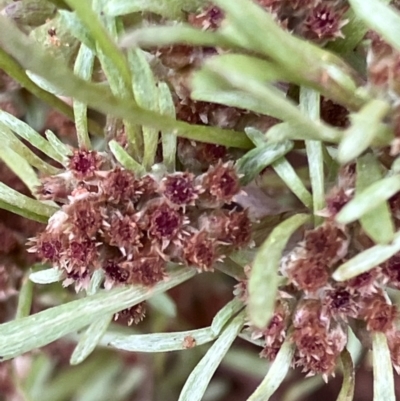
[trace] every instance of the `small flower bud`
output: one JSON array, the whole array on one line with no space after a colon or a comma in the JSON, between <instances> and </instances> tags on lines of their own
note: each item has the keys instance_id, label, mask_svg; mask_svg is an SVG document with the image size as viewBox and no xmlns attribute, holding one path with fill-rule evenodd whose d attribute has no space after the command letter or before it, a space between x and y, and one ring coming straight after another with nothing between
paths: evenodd
<instances>
[{"instance_id":1,"label":"small flower bud","mask_svg":"<svg viewBox=\"0 0 400 401\"><path fill-rule=\"evenodd\" d=\"M183 253L185 261L188 265L194 266L203 271L213 271L213 265L218 258L216 250L216 241L207 237L207 233L203 231L200 232L195 234L189 239L185 243L183 249Z\"/></svg>"},{"instance_id":2,"label":"small flower bud","mask_svg":"<svg viewBox=\"0 0 400 401\"><path fill-rule=\"evenodd\" d=\"M114 315L114 320L121 320L126 321L128 326L132 325L133 323L136 324L140 323L144 318L146 314L146 302L142 302L129 308L123 310L119 312Z\"/></svg>"},{"instance_id":3,"label":"small flower bud","mask_svg":"<svg viewBox=\"0 0 400 401\"><path fill-rule=\"evenodd\" d=\"M75 150L70 158L68 165L69 169L75 177L79 180L83 180L88 179L93 177L96 170L99 170L103 162L103 161L98 152L81 149L82 150Z\"/></svg>"},{"instance_id":4,"label":"small flower bud","mask_svg":"<svg viewBox=\"0 0 400 401\"><path fill-rule=\"evenodd\" d=\"M189 205L193 205L194 201L197 197L198 190L194 185L194 178L193 174L187 173L176 173L176 174L167 176L162 180L161 187L161 191L166 198L173 203L180 206Z\"/></svg>"},{"instance_id":5,"label":"small flower bud","mask_svg":"<svg viewBox=\"0 0 400 401\"><path fill-rule=\"evenodd\" d=\"M200 198L211 205L219 206L222 203L230 203L235 195L239 193L240 187L239 178L235 169L231 163L218 163L217 165L211 166L207 172L203 176L201 184L205 191Z\"/></svg>"}]
</instances>

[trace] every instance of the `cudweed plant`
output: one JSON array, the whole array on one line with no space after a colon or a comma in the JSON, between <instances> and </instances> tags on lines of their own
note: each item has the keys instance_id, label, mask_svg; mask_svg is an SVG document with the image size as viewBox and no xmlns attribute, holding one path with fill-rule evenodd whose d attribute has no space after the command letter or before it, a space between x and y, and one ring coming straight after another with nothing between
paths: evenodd
<instances>
[{"instance_id":1,"label":"cudweed plant","mask_svg":"<svg viewBox=\"0 0 400 401\"><path fill-rule=\"evenodd\" d=\"M276 0L154 1L101 0L52 2L36 0L4 3L0 19L0 62L5 98L0 111L1 160L19 180L0 182L0 208L34 222L17 233L12 221L1 223L1 297L6 300L18 293L15 319L0 325L0 355L9 399L71 399L76 382L88 376L100 399L125 399L147 383L140 368L125 371L118 357L100 350L105 347L137 353L191 352L202 344L213 343L188 373L178 400L200 401L222 360L236 351L230 347L238 336L259 346L260 359L250 363L268 367L267 373L248 401L267 401L294 368L308 376L328 380L338 372L344 377L337 401L353 400L355 368L363 351L353 352L356 346L372 351L374 401L396 400L393 370L400 372L400 324L398 309L400 282L400 213L399 209L400 97L400 16L398 3L381 0L319 1ZM223 274L235 278L231 300L217 313L209 327L170 332L165 322L142 330L147 307L168 319L176 315L176 301L169 290L208 271L211 283ZM21 87L73 122L42 133L37 132L33 116L24 117L11 93ZM51 382L52 361L44 355L29 352L66 337L75 345L69 359L72 365ZM11 373L9 360L29 358L32 373L25 381ZM123 328L112 320L136 325L137 330ZM78 399L94 399L88 391ZM289 390L284 399L295 399ZM75 136L66 135L68 125ZM301 392L302 382L293 390Z\"/></svg>"}]
</instances>

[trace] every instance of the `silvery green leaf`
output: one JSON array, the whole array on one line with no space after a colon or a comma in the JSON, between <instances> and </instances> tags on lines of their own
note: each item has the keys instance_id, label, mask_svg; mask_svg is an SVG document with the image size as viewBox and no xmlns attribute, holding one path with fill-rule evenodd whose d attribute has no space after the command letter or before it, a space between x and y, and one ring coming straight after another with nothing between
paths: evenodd
<instances>
[{"instance_id":1,"label":"silvery green leaf","mask_svg":"<svg viewBox=\"0 0 400 401\"><path fill-rule=\"evenodd\" d=\"M393 371L390 353L385 333L379 332L374 332L372 335L373 370L374 390L374 401L396 401L394 382Z\"/></svg>"},{"instance_id":2,"label":"silvery green leaf","mask_svg":"<svg viewBox=\"0 0 400 401\"><path fill-rule=\"evenodd\" d=\"M202 398L213 375L221 362L222 359L239 333L243 326L244 320L244 313L242 312L231 321L226 327L220 336L210 348L205 355L197 365L188 378L182 390L178 401L200 401Z\"/></svg>"},{"instance_id":3,"label":"silvery green leaf","mask_svg":"<svg viewBox=\"0 0 400 401\"><path fill-rule=\"evenodd\" d=\"M272 394L276 391L279 386L283 381L291 365L295 349L294 345L289 338L283 344L280 349L265 378L257 388L253 394L249 397L247 401L268 401Z\"/></svg>"},{"instance_id":4,"label":"silvery green leaf","mask_svg":"<svg viewBox=\"0 0 400 401\"><path fill-rule=\"evenodd\" d=\"M48 284L60 281L64 278L64 274L62 270L53 267L48 269L37 271L30 274L29 277L31 281L37 284Z\"/></svg>"}]
</instances>

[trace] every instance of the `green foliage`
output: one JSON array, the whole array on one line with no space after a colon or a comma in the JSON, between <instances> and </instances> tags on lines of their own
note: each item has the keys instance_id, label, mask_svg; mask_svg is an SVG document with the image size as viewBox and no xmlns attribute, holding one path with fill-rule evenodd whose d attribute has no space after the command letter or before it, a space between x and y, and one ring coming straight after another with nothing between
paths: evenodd
<instances>
[{"instance_id":1,"label":"green foliage","mask_svg":"<svg viewBox=\"0 0 400 401\"><path fill-rule=\"evenodd\" d=\"M133 285L103 290L104 270L97 269L81 297L63 289L60 284L69 275L48 264L27 266L15 258L22 269L15 319L0 325L0 359L5 362L65 337L76 343L69 362L73 367L58 367L45 353L29 354L32 365L27 376L16 383L26 400L125 401L131 392L145 386L149 369L142 364L128 369L116 351L145 353L161 392L167 387L182 401L221 398L225 387L212 377L221 364L246 371L263 380L247 401L267 401L284 381L292 364L299 361L291 322L274 361L265 374L246 349L232 346L237 336L259 345L267 345L253 336L260 329L266 337L279 300L287 300L290 319L295 322L297 302L313 299L316 292L308 288L291 298L288 288L297 282L282 267L283 258L293 247L305 230L330 225L341 228L351 253L327 266L332 289L378 267L386 267L388 260L400 252L400 234L394 209L400 189L398 119L399 78L390 73L384 85L372 81L373 47L363 40L370 29L376 32L392 47L386 57L399 50L400 14L387 0L351 0L343 18L347 22L333 38L306 40L295 29L296 21L291 21L295 35L280 25L272 14L250 0L214 0L225 16L218 30L208 29L206 12L200 15L197 28L189 16L204 11L205 3L200 0L132 0L56 1L28 0L8 4L0 14L0 68L29 93L75 122L76 138L63 138L55 131L39 132L11 113L0 110L0 159L30 191L29 197L0 181L0 208L36 222L53 224L62 214L64 200L45 201L37 191L44 177L62 175L73 153L73 142L81 149L105 152L108 164L116 162L139 178L148 173L158 181L165 170L172 175L194 165L207 164L192 170L202 170L193 185L195 196L206 203L210 194L198 192L198 186L209 166L218 163L217 147L202 148L206 143L226 147L228 163L239 175L244 190L233 197L232 212L224 208L212 215L216 226L222 215L244 212L253 215L252 240L244 250L232 244L232 253L217 260L209 270L217 270L208 283L219 285L220 276L229 275L238 281L234 298L219 310L212 321L193 329L180 314L190 293L182 298L168 291L198 275L194 267L173 265L175 254L168 260L168 277L151 287ZM390 342L387 334L371 331L374 381L374 401L395 401ZM124 329L112 323L114 315L146 301L150 309L149 324L138 329ZM343 381L337 401L352 401L355 392L355 362L345 347L335 363L342 367ZM284 401L309 393L322 385L320 377L304 381L285 392ZM330 121L324 114L324 102L330 99L349 113L348 121ZM184 252L190 232L183 231L174 241L160 245ZM182 64L175 68L164 61L178 49ZM177 367L163 371L170 361L165 353L176 350ZM224 226L224 236L247 230L240 222L237 227ZM183 110L196 115L198 124L182 121ZM31 314L36 296L44 310ZM298 259L313 261L303 248ZM233 125L230 120L235 111L241 116ZM89 187L84 177L76 189ZM137 260L134 252L126 257L129 262ZM29 109L31 100L23 100L23 107ZM230 182L225 174L218 184ZM206 160L195 160L202 151ZM227 239L217 238L218 248Z\"/></svg>"}]
</instances>

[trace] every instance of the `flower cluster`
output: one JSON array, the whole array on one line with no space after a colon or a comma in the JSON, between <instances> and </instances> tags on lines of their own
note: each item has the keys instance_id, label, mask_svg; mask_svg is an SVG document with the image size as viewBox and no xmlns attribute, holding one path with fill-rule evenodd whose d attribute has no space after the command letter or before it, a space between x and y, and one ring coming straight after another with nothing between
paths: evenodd
<instances>
[{"instance_id":1,"label":"flower cluster","mask_svg":"<svg viewBox=\"0 0 400 401\"><path fill-rule=\"evenodd\" d=\"M334 217L352 196L354 189L355 174L353 165L347 165L340 171L338 184L328 195L326 209L320 213L327 217L323 224L315 228L304 232L303 239L287 254L282 258L279 271L286 280L279 290L273 317L264 329L249 328L254 338L262 339L264 347L260 355L273 361L286 338L293 342L296 350L291 364L309 375L320 374L325 378L334 374L338 358L346 345L349 325L364 339L374 332L384 332L387 338L394 368L400 373L400 359L398 351L400 343L399 317L397 307L392 304L386 292L387 288L400 289L400 252L380 265L345 282L337 282L331 277L336 268L354 254L373 245L372 241L356 222L347 228L334 222ZM238 284L236 292L245 302L248 298L246 280ZM393 211L396 207L398 198L394 197L390 202ZM396 226L400 223L399 218L393 213ZM246 274L251 274L251 268Z\"/></svg>"},{"instance_id":2,"label":"flower cluster","mask_svg":"<svg viewBox=\"0 0 400 401\"><path fill-rule=\"evenodd\" d=\"M31 251L37 253L43 262L49 263L62 270L65 275L64 285L74 284L77 290L86 287L94 271L102 269L105 275L105 289L120 284L137 284L151 286L167 277L166 265L168 261L196 267L200 271L212 271L215 263L220 260L230 251L249 245L251 238L251 224L246 211L238 209L233 202L234 196L241 191L238 176L232 163L219 162L209 167L207 171L197 176L188 172L177 172L169 174L159 171L139 177L132 172L122 168L104 154L95 151L75 150L69 160L66 171L58 175L44 178L37 191L41 198L58 202L62 207L50 219L45 231L31 240ZM140 320L141 312L136 310L132 320Z\"/></svg>"}]
</instances>

